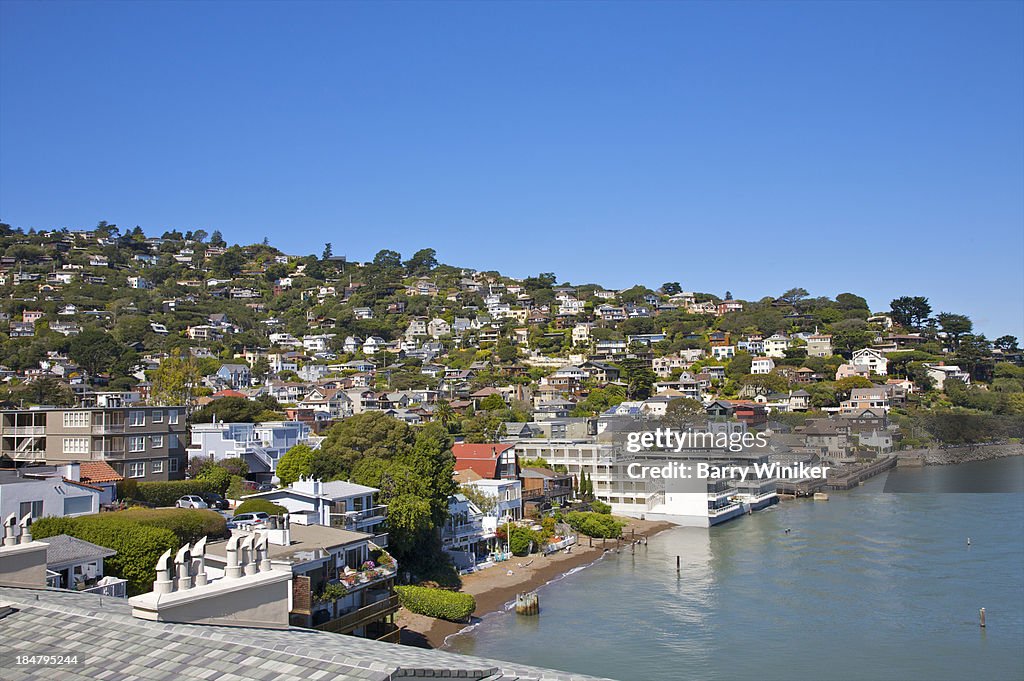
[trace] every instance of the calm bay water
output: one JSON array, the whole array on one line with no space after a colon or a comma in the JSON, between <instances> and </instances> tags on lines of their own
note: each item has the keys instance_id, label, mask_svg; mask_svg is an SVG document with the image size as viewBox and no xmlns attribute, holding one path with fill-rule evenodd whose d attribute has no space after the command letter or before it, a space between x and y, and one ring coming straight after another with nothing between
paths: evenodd
<instances>
[{"instance_id":1,"label":"calm bay water","mask_svg":"<svg viewBox=\"0 0 1024 681\"><path fill-rule=\"evenodd\" d=\"M972 476L1015 481L1013 489L1024 490L1024 457L952 466L896 470L901 489L916 489L921 493L886 493L884 475L853 491L831 493L829 502L790 501L709 530L675 528L653 537L647 546L609 556L540 590L542 614L532 619L508 613L489 616L478 625L448 640L454 651L632 681L746 679L1024 679L1024 493L970 494L927 491L949 489L951 480ZM986 607L987 629L978 627L978 608ZM682 556L682 571L676 576L675 556Z\"/></svg>"}]
</instances>

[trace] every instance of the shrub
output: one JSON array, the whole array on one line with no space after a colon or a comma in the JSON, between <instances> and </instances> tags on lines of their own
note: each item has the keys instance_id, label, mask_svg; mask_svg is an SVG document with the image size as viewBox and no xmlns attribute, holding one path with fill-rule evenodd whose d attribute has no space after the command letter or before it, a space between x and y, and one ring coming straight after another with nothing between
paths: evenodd
<instances>
[{"instance_id":1,"label":"shrub","mask_svg":"<svg viewBox=\"0 0 1024 681\"><path fill-rule=\"evenodd\" d=\"M195 480L208 482L213 488L216 493L223 495L225 494L231 481L231 475L228 470L211 461L203 465L197 475Z\"/></svg>"},{"instance_id":2,"label":"shrub","mask_svg":"<svg viewBox=\"0 0 1024 681\"><path fill-rule=\"evenodd\" d=\"M237 475L233 475L227 490L224 496L229 499L239 499L245 492L245 479L242 477Z\"/></svg>"},{"instance_id":3,"label":"shrub","mask_svg":"<svg viewBox=\"0 0 1024 681\"><path fill-rule=\"evenodd\" d=\"M66 534L117 551L117 555L105 559L105 574L127 579L129 594L133 595L149 591L155 578L155 569L158 558L166 550L176 551L180 543L174 532L166 528L147 526L126 517L123 512L67 518L44 518L33 524L32 530L35 537L42 539L59 534Z\"/></svg>"},{"instance_id":4,"label":"shrub","mask_svg":"<svg viewBox=\"0 0 1024 681\"><path fill-rule=\"evenodd\" d=\"M535 532L526 527L516 526L511 529L511 537L509 542L509 546L512 553L518 556L524 556L537 549L541 544L540 539Z\"/></svg>"},{"instance_id":5,"label":"shrub","mask_svg":"<svg viewBox=\"0 0 1024 681\"><path fill-rule=\"evenodd\" d=\"M131 498L159 507L174 506L178 499L190 494L220 493L216 486L207 480L195 479L191 480L156 482L148 482L138 483L137 490Z\"/></svg>"},{"instance_id":6,"label":"shrub","mask_svg":"<svg viewBox=\"0 0 1024 681\"><path fill-rule=\"evenodd\" d=\"M254 498L243 501L235 510L235 516L242 513L265 512L271 515L281 515L287 513L286 508L261 498Z\"/></svg>"},{"instance_id":7,"label":"shrub","mask_svg":"<svg viewBox=\"0 0 1024 681\"><path fill-rule=\"evenodd\" d=\"M583 534L593 537L615 538L620 536L624 523L606 514L600 513L575 511L568 513L565 517L566 523L575 530Z\"/></svg>"},{"instance_id":8,"label":"shrub","mask_svg":"<svg viewBox=\"0 0 1024 681\"><path fill-rule=\"evenodd\" d=\"M130 509L109 515L119 516L146 526L164 528L173 531L181 544L192 543L207 535L211 540L228 537L229 533L226 527L226 521L222 515L213 510L181 509Z\"/></svg>"},{"instance_id":9,"label":"shrub","mask_svg":"<svg viewBox=\"0 0 1024 681\"><path fill-rule=\"evenodd\" d=\"M436 618L459 622L467 620L472 614L476 608L475 598L470 594L440 589L417 586L396 586L395 590L398 595L401 605L414 613Z\"/></svg>"},{"instance_id":10,"label":"shrub","mask_svg":"<svg viewBox=\"0 0 1024 681\"><path fill-rule=\"evenodd\" d=\"M592 511L603 514L611 514L611 506L608 504L599 500L595 500L589 503Z\"/></svg>"}]
</instances>

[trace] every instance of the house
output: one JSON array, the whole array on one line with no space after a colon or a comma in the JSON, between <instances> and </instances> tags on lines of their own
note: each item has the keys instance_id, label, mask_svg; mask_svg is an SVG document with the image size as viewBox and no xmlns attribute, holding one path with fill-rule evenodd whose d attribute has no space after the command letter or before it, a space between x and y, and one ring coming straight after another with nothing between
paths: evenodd
<instances>
[{"instance_id":1,"label":"house","mask_svg":"<svg viewBox=\"0 0 1024 681\"><path fill-rule=\"evenodd\" d=\"M822 335L816 334L808 337L806 341L806 349L808 357L830 357L833 353L831 342L832 338L831 335Z\"/></svg>"},{"instance_id":2,"label":"house","mask_svg":"<svg viewBox=\"0 0 1024 681\"><path fill-rule=\"evenodd\" d=\"M102 461L84 461L79 464L80 482L99 489L100 493L99 505L112 504L117 497L116 487L124 478L107 463Z\"/></svg>"},{"instance_id":3,"label":"house","mask_svg":"<svg viewBox=\"0 0 1024 681\"><path fill-rule=\"evenodd\" d=\"M586 374L589 379L604 383L617 382L620 377L621 371L617 366L599 361L590 360L579 366Z\"/></svg>"},{"instance_id":4,"label":"house","mask_svg":"<svg viewBox=\"0 0 1024 681\"><path fill-rule=\"evenodd\" d=\"M353 309L353 317L357 320L366 320L373 319L373 312L372 308L368 307L357 307Z\"/></svg>"},{"instance_id":5,"label":"house","mask_svg":"<svg viewBox=\"0 0 1024 681\"><path fill-rule=\"evenodd\" d=\"M784 334L777 333L764 339L764 354L770 357L777 358L785 358L785 352L791 345L791 339Z\"/></svg>"},{"instance_id":6,"label":"house","mask_svg":"<svg viewBox=\"0 0 1024 681\"><path fill-rule=\"evenodd\" d=\"M340 528L352 531L378 534L383 531L387 513L387 506L377 504L376 497L380 490L376 488L339 480L326 482L311 478L301 477L287 487L248 495L242 499L262 499L286 508L294 522L305 525L316 524Z\"/></svg>"},{"instance_id":7,"label":"house","mask_svg":"<svg viewBox=\"0 0 1024 681\"><path fill-rule=\"evenodd\" d=\"M880 352L871 348L864 348L854 352L850 363L856 368L859 367L866 368L869 374L886 375L888 362L887 358Z\"/></svg>"},{"instance_id":8,"label":"house","mask_svg":"<svg viewBox=\"0 0 1024 681\"><path fill-rule=\"evenodd\" d=\"M752 360L750 373L756 375L769 374L775 367L775 361L770 357L757 357Z\"/></svg>"},{"instance_id":9,"label":"house","mask_svg":"<svg viewBox=\"0 0 1024 681\"><path fill-rule=\"evenodd\" d=\"M439 318L433 318L427 325L426 329L428 335L432 338L437 339L443 337L451 336L451 326L446 320Z\"/></svg>"},{"instance_id":10,"label":"house","mask_svg":"<svg viewBox=\"0 0 1024 681\"><path fill-rule=\"evenodd\" d=\"M382 351L386 348L386 342L383 338L376 336L370 336L363 342L362 349L363 353L367 355L372 356Z\"/></svg>"},{"instance_id":11,"label":"house","mask_svg":"<svg viewBox=\"0 0 1024 681\"><path fill-rule=\"evenodd\" d=\"M743 310L743 303L732 299L719 302L716 309L717 316L722 316L731 312L739 312Z\"/></svg>"},{"instance_id":12,"label":"house","mask_svg":"<svg viewBox=\"0 0 1024 681\"><path fill-rule=\"evenodd\" d=\"M21 468L0 470L0 517L5 519L11 516L20 519L30 515L33 520L48 516L69 517L98 513L102 489L80 481L79 463L72 463L59 466L26 466Z\"/></svg>"},{"instance_id":13,"label":"house","mask_svg":"<svg viewBox=\"0 0 1024 681\"><path fill-rule=\"evenodd\" d=\"M115 556L118 552L65 534L60 534L45 538L46 552L47 585L56 588L71 589L109 596L124 598L127 594L126 590L127 580L109 577L104 580L104 559Z\"/></svg>"},{"instance_id":14,"label":"house","mask_svg":"<svg viewBox=\"0 0 1024 681\"><path fill-rule=\"evenodd\" d=\"M363 343L363 339L357 336L347 336L343 342L342 347L342 352L349 354L354 354L360 349Z\"/></svg>"},{"instance_id":15,"label":"house","mask_svg":"<svg viewBox=\"0 0 1024 681\"><path fill-rule=\"evenodd\" d=\"M856 366L851 363L845 363L840 365L836 372L835 378L838 380L845 378L857 376L865 378L869 377L871 373L870 369L867 365Z\"/></svg>"},{"instance_id":16,"label":"house","mask_svg":"<svg viewBox=\"0 0 1024 681\"><path fill-rule=\"evenodd\" d=\"M457 443L452 446L452 451L456 459L454 471L472 470L482 478L495 480L504 479L516 479L518 475L518 462L514 446L510 444L479 444Z\"/></svg>"},{"instance_id":17,"label":"house","mask_svg":"<svg viewBox=\"0 0 1024 681\"><path fill-rule=\"evenodd\" d=\"M515 521L523 517L522 482L518 479L502 479L498 480L481 478L473 471L462 471L463 485L474 489L484 497L490 497L489 507L483 513L482 521L485 530L494 532L499 524L511 521ZM456 473L457 480L460 474Z\"/></svg>"},{"instance_id":18,"label":"house","mask_svg":"<svg viewBox=\"0 0 1024 681\"><path fill-rule=\"evenodd\" d=\"M484 512L464 494L457 493L449 497L447 518L441 530L442 549L448 554L456 568L461 570L470 569L487 559L495 548L496 534L494 530L487 530L484 526Z\"/></svg>"},{"instance_id":19,"label":"house","mask_svg":"<svg viewBox=\"0 0 1024 681\"><path fill-rule=\"evenodd\" d=\"M232 388L243 388L250 387L252 383L252 378L250 368L244 364L224 364L218 370L215 375L219 379Z\"/></svg>"},{"instance_id":20,"label":"house","mask_svg":"<svg viewBox=\"0 0 1024 681\"><path fill-rule=\"evenodd\" d=\"M840 412L846 414L859 412L865 409L888 411L891 405L889 390L884 386L876 386L869 388L853 388L848 399L841 402L840 407Z\"/></svg>"},{"instance_id":21,"label":"house","mask_svg":"<svg viewBox=\"0 0 1024 681\"><path fill-rule=\"evenodd\" d=\"M717 360L724 361L735 357L736 350L736 346L732 345L717 345L711 347L711 355Z\"/></svg>"},{"instance_id":22,"label":"house","mask_svg":"<svg viewBox=\"0 0 1024 681\"><path fill-rule=\"evenodd\" d=\"M339 420L353 415L354 411L352 401L342 389L330 389L322 387L317 387L312 390L298 403L298 407L312 409L318 420Z\"/></svg>"},{"instance_id":23,"label":"house","mask_svg":"<svg viewBox=\"0 0 1024 681\"><path fill-rule=\"evenodd\" d=\"M573 487L572 476L542 467L524 467L519 474L523 484L523 498L524 514L535 518L551 508L565 506L573 496Z\"/></svg>"},{"instance_id":24,"label":"house","mask_svg":"<svg viewBox=\"0 0 1024 681\"><path fill-rule=\"evenodd\" d=\"M946 365L940 362L935 364L927 363L924 365L928 375L934 382L936 389L944 390L945 381L950 378L959 380L966 384L970 384L970 373L963 371L958 365Z\"/></svg>"},{"instance_id":25,"label":"house","mask_svg":"<svg viewBox=\"0 0 1024 681\"><path fill-rule=\"evenodd\" d=\"M310 425L299 421L279 421L259 423L234 423L221 421L214 423L196 423L191 425L191 443L186 450L189 458L198 457L218 461L230 458L241 458L246 462L253 477L265 481L272 480L278 460L292 447L298 444L307 444L318 448L319 440L313 440Z\"/></svg>"}]
</instances>

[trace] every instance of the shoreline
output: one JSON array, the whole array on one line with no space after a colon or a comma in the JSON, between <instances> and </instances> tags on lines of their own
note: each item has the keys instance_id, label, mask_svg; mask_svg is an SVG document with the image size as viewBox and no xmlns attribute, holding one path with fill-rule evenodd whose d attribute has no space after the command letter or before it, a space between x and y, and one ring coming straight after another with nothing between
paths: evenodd
<instances>
[{"instance_id":1,"label":"shoreline","mask_svg":"<svg viewBox=\"0 0 1024 681\"><path fill-rule=\"evenodd\" d=\"M1002 442L995 443L982 443L945 448L938 448L903 450L893 452L904 465L940 466L992 460L1017 456L1024 456L1024 443Z\"/></svg>"},{"instance_id":2,"label":"shoreline","mask_svg":"<svg viewBox=\"0 0 1024 681\"><path fill-rule=\"evenodd\" d=\"M412 613L403 608L396 614L396 623L403 628L401 644L436 649L445 647L447 638L477 624L483 619L506 609L506 605L514 601L518 593L533 591L576 570L585 568L600 559L605 552L598 539L594 540L594 547L588 546L589 538L580 536L581 542L574 547L571 553L560 552L547 557L537 554L513 559L478 572L463 576L461 591L475 596L477 606L470 623L459 623L436 619ZM676 526L670 523L621 518L627 522L622 535L627 538L634 528L638 536L650 536ZM605 548L614 547L614 540L609 540Z\"/></svg>"}]
</instances>

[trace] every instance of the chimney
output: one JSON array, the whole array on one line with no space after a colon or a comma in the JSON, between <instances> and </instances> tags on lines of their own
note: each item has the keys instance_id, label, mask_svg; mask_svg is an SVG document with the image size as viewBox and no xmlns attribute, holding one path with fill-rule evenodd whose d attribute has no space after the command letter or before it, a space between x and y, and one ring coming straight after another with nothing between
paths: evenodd
<instances>
[{"instance_id":1,"label":"chimney","mask_svg":"<svg viewBox=\"0 0 1024 681\"><path fill-rule=\"evenodd\" d=\"M0 546L0 586L10 586L26 588L46 588L46 555L47 543L33 540L30 529L32 521L30 514L26 514L19 523L16 515L12 513L3 521L4 533L3 542Z\"/></svg>"},{"instance_id":2,"label":"chimney","mask_svg":"<svg viewBox=\"0 0 1024 681\"><path fill-rule=\"evenodd\" d=\"M289 596L291 592L291 572L273 569L270 562L267 537L259 533L246 534L236 533L227 541L227 565L223 577L213 579L207 574L205 558L206 538L180 548L171 560L171 551L166 551L158 560L153 591L129 599L134 617L153 621L269 628L287 628L289 620ZM42 572L45 580L45 561Z\"/></svg>"},{"instance_id":3,"label":"chimney","mask_svg":"<svg viewBox=\"0 0 1024 681\"><path fill-rule=\"evenodd\" d=\"M74 482L80 482L80 464L77 462L71 462L61 467L63 477Z\"/></svg>"}]
</instances>

